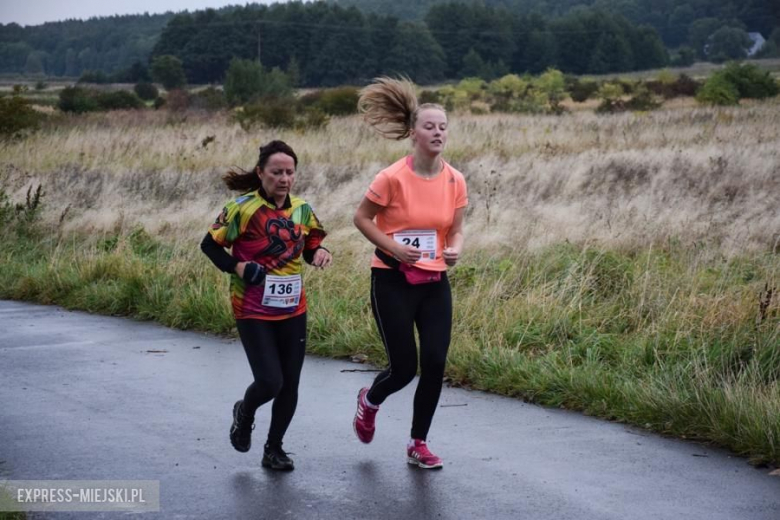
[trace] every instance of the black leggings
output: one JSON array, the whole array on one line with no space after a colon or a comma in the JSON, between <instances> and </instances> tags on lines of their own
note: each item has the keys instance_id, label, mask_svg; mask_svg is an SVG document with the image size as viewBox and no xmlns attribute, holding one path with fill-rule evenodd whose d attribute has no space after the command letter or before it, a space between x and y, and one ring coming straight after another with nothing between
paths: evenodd
<instances>
[{"instance_id":1,"label":"black leggings","mask_svg":"<svg viewBox=\"0 0 780 520\"><path fill-rule=\"evenodd\" d=\"M254 382L249 385L244 396L243 413L253 416L260 406L274 398L271 422L268 435L268 442L274 443L281 442L297 407L299 379L305 355L306 339L306 313L295 317L276 321L251 319L237 320L237 328L254 377Z\"/></svg>"},{"instance_id":2,"label":"black leggings","mask_svg":"<svg viewBox=\"0 0 780 520\"><path fill-rule=\"evenodd\" d=\"M445 272L440 282L416 285L408 284L401 272L395 270L372 268L371 300L373 313L388 357L389 367L377 376L367 396L371 403L379 405L391 394L400 390L412 381L417 371L417 350L414 333L415 324L420 338L420 379L415 393L411 434L412 438L425 440L427 436L440 395L447 353L450 344L452 317L452 303L450 286Z\"/></svg>"}]
</instances>

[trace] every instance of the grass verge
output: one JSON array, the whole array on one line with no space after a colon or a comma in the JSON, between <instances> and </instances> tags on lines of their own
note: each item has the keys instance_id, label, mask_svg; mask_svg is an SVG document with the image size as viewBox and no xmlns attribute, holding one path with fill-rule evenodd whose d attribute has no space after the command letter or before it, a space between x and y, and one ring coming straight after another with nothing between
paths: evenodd
<instances>
[{"instance_id":1,"label":"grass verge","mask_svg":"<svg viewBox=\"0 0 780 520\"><path fill-rule=\"evenodd\" d=\"M780 307L767 289L777 286L780 255L756 252L727 259L704 248L683 246L672 241L642 250L595 247L562 243L532 252L511 250L471 252L450 274L455 304L453 338L447 369L448 381L551 406L562 407L680 437L716 443L756 462L780 464ZM234 325L227 297L227 277L218 272L194 245L157 240L140 228L123 235L54 237L25 228L24 232L5 231L0 262L0 298L23 300L158 322L171 327L234 335ZM307 271L306 280L310 310L309 349L314 354L333 357L365 354L372 363L385 364L385 357L370 314L367 256L346 243L333 244L338 252L336 266L326 271Z\"/></svg>"}]
</instances>

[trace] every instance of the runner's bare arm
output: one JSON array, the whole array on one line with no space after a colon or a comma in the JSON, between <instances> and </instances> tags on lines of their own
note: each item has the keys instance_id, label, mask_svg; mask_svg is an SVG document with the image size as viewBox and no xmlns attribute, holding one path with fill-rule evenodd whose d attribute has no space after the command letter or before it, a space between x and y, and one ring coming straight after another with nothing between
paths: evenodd
<instances>
[{"instance_id":1,"label":"runner's bare arm","mask_svg":"<svg viewBox=\"0 0 780 520\"><path fill-rule=\"evenodd\" d=\"M446 246L442 254L446 264L449 266L454 266L460 258L464 242L463 227L465 208L457 208L455 212L453 223L446 238Z\"/></svg>"},{"instance_id":2,"label":"runner's bare arm","mask_svg":"<svg viewBox=\"0 0 780 520\"><path fill-rule=\"evenodd\" d=\"M383 207L364 197L361 202L354 216L353 221L358 230L372 243L381 249L389 252L402 262L412 264L421 258L421 252L412 246L403 245L396 242L391 238L384 234L376 225L373 219Z\"/></svg>"}]
</instances>

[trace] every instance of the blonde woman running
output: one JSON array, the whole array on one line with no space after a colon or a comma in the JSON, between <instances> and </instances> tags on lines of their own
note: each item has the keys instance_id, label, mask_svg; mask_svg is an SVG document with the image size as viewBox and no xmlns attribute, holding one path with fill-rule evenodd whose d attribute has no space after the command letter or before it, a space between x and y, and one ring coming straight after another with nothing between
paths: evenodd
<instances>
[{"instance_id":1,"label":"blonde woman running","mask_svg":"<svg viewBox=\"0 0 780 520\"><path fill-rule=\"evenodd\" d=\"M442 459L430 452L426 440L440 395L452 325L452 298L446 270L458 262L463 246L463 215L468 202L465 178L441 157L448 137L448 117L443 107L436 104L418 104L413 84L406 80L380 78L362 90L358 105L367 122L385 137L398 140L410 138L413 151L379 173L369 187L354 216L354 223L364 236L377 247L371 263L371 304L378 330L386 350L389 366L377 376L372 385L359 391L357 409L353 424L356 435L364 443L372 442L375 430L375 418L381 404L391 395L408 385L417 373L418 359L414 330L416 325L420 339L420 377L414 398L411 434L407 446L408 463L427 469L442 468Z\"/></svg>"}]
</instances>

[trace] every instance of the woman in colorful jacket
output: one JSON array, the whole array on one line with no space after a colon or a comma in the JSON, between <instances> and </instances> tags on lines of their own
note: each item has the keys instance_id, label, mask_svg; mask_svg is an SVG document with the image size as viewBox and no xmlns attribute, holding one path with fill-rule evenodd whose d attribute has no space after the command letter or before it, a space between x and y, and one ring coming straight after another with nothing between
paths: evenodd
<instances>
[{"instance_id":1,"label":"woman in colorful jacket","mask_svg":"<svg viewBox=\"0 0 780 520\"><path fill-rule=\"evenodd\" d=\"M263 467L279 470L292 470L295 465L282 448L283 437L293 417L297 405L299 380L306 348L306 297L302 281L302 259L315 267L324 268L332 263L331 253L320 245L326 234L310 205L300 198L291 195L298 161L295 152L283 141L272 141L261 148L257 166L250 171L229 171L223 179L229 188L243 192L241 196L228 203L209 230L201 245L203 251L220 270L231 274L230 292L237 328L255 380L247 388L243 398L234 404L230 440L234 448L241 452L249 452L256 409L273 399L271 422L262 460ZM230 255L224 248L231 248Z\"/></svg>"}]
</instances>

